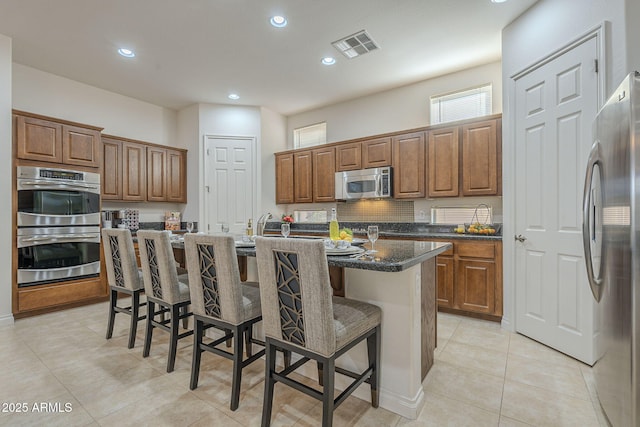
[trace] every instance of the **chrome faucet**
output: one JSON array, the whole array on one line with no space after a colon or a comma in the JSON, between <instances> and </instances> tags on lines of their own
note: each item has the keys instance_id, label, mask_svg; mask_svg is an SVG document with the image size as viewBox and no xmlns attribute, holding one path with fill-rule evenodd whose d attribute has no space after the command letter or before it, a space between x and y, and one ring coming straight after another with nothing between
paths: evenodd
<instances>
[{"instance_id":1,"label":"chrome faucet","mask_svg":"<svg viewBox=\"0 0 640 427\"><path fill-rule=\"evenodd\" d=\"M266 225L266 222L272 217L271 213L265 213L259 218L257 223L256 226L256 235L261 236L265 235L264 234L264 229Z\"/></svg>"}]
</instances>

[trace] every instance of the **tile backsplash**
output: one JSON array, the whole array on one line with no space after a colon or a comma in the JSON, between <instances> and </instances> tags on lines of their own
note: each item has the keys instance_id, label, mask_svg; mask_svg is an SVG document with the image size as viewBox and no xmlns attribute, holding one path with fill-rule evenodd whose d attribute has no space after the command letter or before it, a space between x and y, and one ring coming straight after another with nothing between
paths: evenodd
<instances>
[{"instance_id":1,"label":"tile backsplash","mask_svg":"<svg viewBox=\"0 0 640 427\"><path fill-rule=\"evenodd\" d=\"M414 222L414 205L413 201L401 201L390 199L384 199L382 200L361 200L353 202L341 203L337 203L337 215L339 221L372 222Z\"/></svg>"}]
</instances>

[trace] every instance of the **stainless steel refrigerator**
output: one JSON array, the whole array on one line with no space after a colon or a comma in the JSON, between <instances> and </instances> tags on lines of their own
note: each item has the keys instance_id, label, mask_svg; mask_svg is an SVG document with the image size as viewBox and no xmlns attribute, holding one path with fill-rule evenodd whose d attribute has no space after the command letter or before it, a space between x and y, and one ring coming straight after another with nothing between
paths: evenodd
<instances>
[{"instance_id":1,"label":"stainless steel refrigerator","mask_svg":"<svg viewBox=\"0 0 640 427\"><path fill-rule=\"evenodd\" d=\"M640 73L634 72L626 78L599 112L594 124L594 142L588 162L583 203L583 235L587 273L593 295L597 302L597 349L600 358L593 367L598 398L608 420L614 426L640 426L640 380L639 376L640 356L640 214Z\"/></svg>"}]
</instances>

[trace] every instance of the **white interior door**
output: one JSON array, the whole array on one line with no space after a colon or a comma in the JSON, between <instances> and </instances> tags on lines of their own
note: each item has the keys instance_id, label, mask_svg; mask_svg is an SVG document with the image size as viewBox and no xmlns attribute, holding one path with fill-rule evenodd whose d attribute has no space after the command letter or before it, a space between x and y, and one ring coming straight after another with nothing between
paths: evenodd
<instances>
[{"instance_id":1,"label":"white interior door","mask_svg":"<svg viewBox=\"0 0 640 427\"><path fill-rule=\"evenodd\" d=\"M204 146L205 160L204 174L205 208L205 224L208 232L220 232L223 223L228 224L231 233L242 233L246 227L248 219L255 216L256 197L255 176L254 138L238 137L205 136Z\"/></svg>"},{"instance_id":2,"label":"white interior door","mask_svg":"<svg viewBox=\"0 0 640 427\"><path fill-rule=\"evenodd\" d=\"M592 123L596 116L598 105L598 80L596 67L597 39L593 37L516 80L515 117L515 230L516 236L515 253L516 330L521 333L589 364L595 363L594 338L594 323L595 307L586 276L582 244L582 227L581 205L587 158L592 142Z\"/></svg>"}]
</instances>

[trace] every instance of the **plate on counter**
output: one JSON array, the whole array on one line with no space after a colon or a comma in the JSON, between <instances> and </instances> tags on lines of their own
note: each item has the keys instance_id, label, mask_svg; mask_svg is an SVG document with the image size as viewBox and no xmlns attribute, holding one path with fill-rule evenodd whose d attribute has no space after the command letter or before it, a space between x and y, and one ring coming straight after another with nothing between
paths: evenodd
<instances>
[{"instance_id":1,"label":"plate on counter","mask_svg":"<svg viewBox=\"0 0 640 427\"><path fill-rule=\"evenodd\" d=\"M238 248L248 248L255 247L255 242L236 241L235 242L235 247Z\"/></svg>"},{"instance_id":2,"label":"plate on counter","mask_svg":"<svg viewBox=\"0 0 640 427\"><path fill-rule=\"evenodd\" d=\"M334 248L328 249L330 248L325 248L326 254L329 255L333 256L344 255L351 255L361 253L365 251L363 248L355 246L351 246L343 249Z\"/></svg>"},{"instance_id":3,"label":"plate on counter","mask_svg":"<svg viewBox=\"0 0 640 427\"><path fill-rule=\"evenodd\" d=\"M367 239L357 238L353 238L351 242L351 245L354 246L359 246L369 241Z\"/></svg>"}]
</instances>

